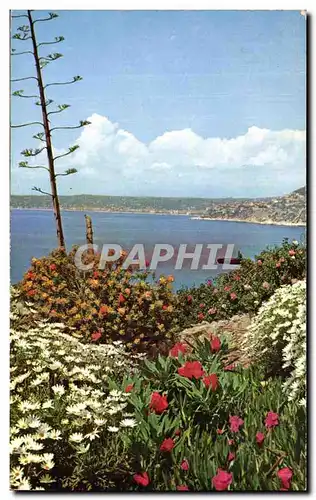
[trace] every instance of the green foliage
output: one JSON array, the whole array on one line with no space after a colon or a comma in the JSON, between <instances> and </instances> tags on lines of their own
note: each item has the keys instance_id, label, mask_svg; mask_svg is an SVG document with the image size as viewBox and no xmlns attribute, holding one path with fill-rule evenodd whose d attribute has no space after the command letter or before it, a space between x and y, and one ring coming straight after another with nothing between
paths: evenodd
<instances>
[{"instance_id":1,"label":"green foliage","mask_svg":"<svg viewBox=\"0 0 316 500\"><path fill-rule=\"evenodd\" d=\"M261 304L268 299L281 285L290 284L305 277L306 273L306 250L304 245L284 240L281 246L267 249L260 253L254 262L250 259L242 259L240 269L222 275L214 282L209 282L198 287L181 289L178 293L179 301L179 322L181 326L186 327L204 320L211 321L229 318L236 314L248 313L253 314L257 312Z\"/></svg>"}]
</instances>

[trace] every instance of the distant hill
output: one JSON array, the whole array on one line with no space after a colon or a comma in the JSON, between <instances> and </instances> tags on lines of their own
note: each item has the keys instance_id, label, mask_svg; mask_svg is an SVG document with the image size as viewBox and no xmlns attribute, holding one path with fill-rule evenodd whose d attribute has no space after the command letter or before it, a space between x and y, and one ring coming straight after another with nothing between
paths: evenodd
<instances>
[{"instance_id":1,"label":"distant hill","mask_svg":"<svg viewBox=\"0 0 316 500\"><path fill-rule=\"evenodd\" d=\"M288 195L258 200L259 199L242 201L238 200L234 200L228 203L218 203L214 201L208 208L203 217L213 219L227 219L261 223L268 224L281 224L306 225L306 188L302 187L294 191Z\"/></svg>"},{"instance_id":2,"label":"distant hill","mask_svg":"<svg viewBox=\"0 0 316 500\"><path fill-rule=\"evenodd\" d=\"M251 199L247 198L222 198L210 199L206 198L136 197L85 195L59 196L61 209L68 210L75 210L117 212L156 213L184 214L222 220L227 219L266 223L306 224L306 203L305 186L288 195L280 197L260 198ZM28 209L51 209L51 197L42 195L11 195L11 208Z\"/></svg>"}]
</instances>

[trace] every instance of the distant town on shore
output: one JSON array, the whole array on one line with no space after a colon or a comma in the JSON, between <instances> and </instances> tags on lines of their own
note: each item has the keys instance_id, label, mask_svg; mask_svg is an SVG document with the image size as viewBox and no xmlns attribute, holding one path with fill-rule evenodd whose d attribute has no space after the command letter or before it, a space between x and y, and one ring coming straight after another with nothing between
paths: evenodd
<instances>
[{"instance_id":1,"label":"distant town on shore","mask_svg":"<svg viewBox=\"0 0 316 500\"><path fill-rule=\"evenodd\" d=\"M85 195L59 196L62 210L87 211L122 212L184 215L213 220L228 220L269 224L306 225L306 188L302 187L285 196L262 198L210 198L150 197L109 196L93 195ZM18 209L51 209L51 197L43 195L11 195L11 208Z\"/></svg>"}]
</instances>

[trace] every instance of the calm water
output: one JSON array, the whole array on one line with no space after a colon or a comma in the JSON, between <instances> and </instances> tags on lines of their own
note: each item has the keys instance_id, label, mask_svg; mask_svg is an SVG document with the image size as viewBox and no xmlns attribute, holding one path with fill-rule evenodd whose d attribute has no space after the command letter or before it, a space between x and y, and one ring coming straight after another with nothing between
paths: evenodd
<instances>
[{"instance_id":1,"label":"calm water","mask_svg":"<svg viewBox=\"0 0 316 500\"><path fill-rule=\"evenodd\" d=\"M280 244L283 238L295 239L299 240L303 237L305 228L301 227L273 226L255 224L218 221L192 220L187 216L140 214L122 214L94 212L85 212L92 216L95 243L101 246L105 243L115 243L120 245L124 248L129 249L136 243L143 243L149 256L155 243L167 243L177 247L182 243L188 244L188 249L198 243L206 244L217 243L224 245L234 243L236 251L240 250L244 256L253 257L268 245ZM36 210L22 210L12 209L11 214L11 282L15 283L20 280L29 266L32 257L39 257L47 255L56 245L55 227L52 212ZM216 271L204 270L190 270L191 261L187 260L187 267L179 271L174 271L172 264L167 262L158 266L158 273L174 274L176 287L202 283L207 279L216 276L221 269ZM65 211L63 215L64 232L68 250L74 244L85 244L85 225L84 212L75 212ZM207 262L208 252L205 247L204 258L204 263Z\"/></svg>"}]
</instances>

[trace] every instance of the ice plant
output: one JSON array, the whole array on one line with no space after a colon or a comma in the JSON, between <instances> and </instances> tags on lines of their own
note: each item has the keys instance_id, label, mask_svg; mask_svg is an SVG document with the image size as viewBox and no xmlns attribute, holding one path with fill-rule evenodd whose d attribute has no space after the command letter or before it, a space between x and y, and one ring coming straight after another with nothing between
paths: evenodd
<instances>
[{"instance_id":1,"label":"ice plant","mask_svg":"<svg viewBox=\"0 0 316 500\"><path fill-rule=\"evenodd\" d=\"M169 352L169 356L177 358L178 357L180 353L185 354L187 351L187 345L183 343L176 343Z\"/></svg>"},{"instance_id":2,"label":"ice plant","mask_svg":"<svg viewBox=\"0 0 316 500\"><path fill-rule=\"evenodd\" d=\"M238 416L230 416L229 419L230 426L230 430L235 433L238 432L239 432L239 428L243 425L244 421Z\"/></svg>"},{"instance_id":3,"label":"ice plant","mask_svg":"<svg viewBox=\"0 0 316 500\"><path fill-rule=\"evenodd\" d=\"M178 368L178 371L179 375L183 376L190 379L194 378L198 379L202 377L205 373L201 364L199 361L192 361L194 362L187 361L184 366Z\"/></svg>"},{"instance_id":4,"label":"ice plant","mask_svg":"<svg viewBox=\"0 0 316 500\"><path fill-rule=\"evenodd\" d=\"M265 427L269 429L279 425L279 416L278 414L271 411L270 410L267 414L265 421Z\"/></svg>"},{"instance_id":5,"label":"ice plant","mask_svg":"<svg viewBox=\"0 0 316 500\"><path fill-rule=\"evenodd\" d=\"M175 444L173 439L171 438L165 438L160 447L160 451L165 452L169 452L173 449Z\"/></svg>"},{"instance_id":6,"label":"ice plant","mask_svg":"<svg viewBox=\"0 0 316 500\"><path fill-rule=\"evenodd\" d=\"M265 435L262 432L258 432L256 435L256 441L259 447L262 447L263 444L265 439Z\"/></svg>"},{"instance_id":7,"label":"ice plant","mask_svg":"<svg viewBox=\"0 0 316 500\"><path fill-rule=\"evenodd\" d=\"M217 491L223 491L227 490L233 479L232 473L227 473L229 472L219 469L218 469L216 474L212 479L212 483L214 487Z\"/></svg>"},{"instance_id":8,"label":"ice plant","mask_svg":"<svg viewBox=\"0 0 316 500\"><path fill-rule=\"evenodd\" d=\"M180 468L184 471L188 471L189 467L189 464L187 460L183 460L180 466Z\"/></svg>"},{"instance_id":9,"label":"ice plant","mask_svg":"<svg viewBox=\"0 0 316 500\"><path fill-rule=\"evenodd\" d=\"M146 487L149 484L150 480L148 475L147 472L140 472L142 473L138 473L133 476L134 481L139 485Z\"/></svg>"},{"instance_id":10,"label":"ice plant","mask_svg":"<svg viewBox=\"0 0 316 500\"><path fill-rule=\"evenodd\" d=\"M213 373L203 378L203 382L206 387L207 388L211 387L212 391L216 391L218 387L219 384L217 375Z\"/></svg>"},{"instance_id":11,"label":"ice plant","mask_svg":"<svg viewBox=\"0 0 316 500\"><path fill-rule=\"evenodd\" d=\"M125 391L127 393L131 392L133 390L134 386L134 384L130 384L126 386Z\"/></svg>"},{"instance_id":12,"label":"ice plant","mask_svg":"<svg viewBox=\"0 0 316 500\"><path fill-rule=\"evenodd\" d=\"M161 414L168 408L168 404L167 397L166 395L161 396L158 392L153 392L151 396L151 398L149 406L150 410L154 411L157 414Z\"/></svg>"},{"instance_id":13,"label":"ice plant","mask_svg":"<svg viewBox=\"0 0 316 500\"><path fill-rule=\"evenodd\" d=\"M187 485L180 485L176 487L177 491L189 491L189 489Z\"/></svg>"},{"instance_id":14,"label":"ice plant","mask_svg":"<svg viewBox=\"0 0 316 500\"><path fill-rule=\"evenodd\" d=\"M288 467L283 467L285 468L280 469L277 474L282 484L282 487L287 490L291 487L291 482L293 474L292 470Z\"/></svg>"}]
</instances>

